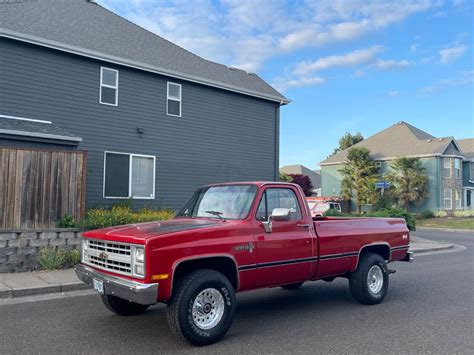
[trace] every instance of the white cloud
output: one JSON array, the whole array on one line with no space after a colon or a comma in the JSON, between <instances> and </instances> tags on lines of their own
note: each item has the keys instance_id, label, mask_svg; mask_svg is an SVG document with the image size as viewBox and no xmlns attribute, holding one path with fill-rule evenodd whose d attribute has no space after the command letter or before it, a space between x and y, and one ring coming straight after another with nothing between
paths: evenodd
<instances>
[{"instance_id":1,"label":"white cloud","mask_svg":"<svg viewBox=\"0 0 474 355\"><path fill-rule=\"evenodd\" d=\"M413 0L409 1L387 0L360 0L346 1L324 0L303 0L296 7L292 0L223 0L219 1L193 0L192 7L186 0L173 0L169 2L138 0L99 0L100 3L145 28L207 59L234 66L250 71L259 71L269 59L298 50L340 42L348 42L372 32L383 29L412 15L437 6L437 0Z\"/></svg>"},{"instance_id":2,"label":"white cloud","mask_svg":"<svg viewBox=\"0 0 474 355\"><path fill-rule=\"evenodd\" d=\"M400 92L397 90L393 90L388 93L388 94L390 97L394 97L399 96Z\"/></svg>"},{"instance_id":3,"label":"white cloud","mask_svg":"<svg viewBox=\"0 0 474 355\"><path fill-rule=\"evenodd\" d=\"M279 91L283 92L291 88L303 87L310 86L315 86L323 84L325 81L325 79L318 76L311 77L302 77L290 79L278 78L271 84Z\"/></svg>"},{"instance_id":4,"label":"white cloud","mask_svg":"<svg viewBox=\"0 0 474 355\"><path fill-rule=\"evenodd\" d=\"M455 45L453 46L439 51L440 58L440 62L443 64L447 64L452 62L456 60L459 57L466 51L467 47L463 45Z\"/></svg>"},{"instance_id":5,"label":"white cloud","mask_svg":"<svg viewBox=\"0 0 474 355\"><path fill-rule=\"evenodd\" d=\"M374 68L381 70L389 70L404 69L410 66L411 64L409 61L405 60L398 61L392 60L386 60L378 59L373 65Z\"/></svg>"},{"instance_id":6,"label":"white cloud","mask_svg":"<svg viewBox=\"0 0 474 355\"><path fill-rule=\"evenodd\" d=\"M419 89L419 93L426 94L431 94L445 88L452 87L458 87L472 85L474 82L474 70L470 70L468 71L464 71L453 77L444 79L432 85L427 86Z\"/></svg>"},{"instance_id":7,"label":"white cloud","mask_svg":"<svg viewBox=\"0 0 474 355\"><path fill-rule=\"evenodd\" d=\"M383 51L383 46L374 46L369 48L356 50L343 55L337 55L325 57L312 61L307 61L301 62L295 67L294 73L301 75L305 75L312 72L338 67L351 67L363 64L366 64L375 60L377 54Z\"/></svg>"}]
</instances>

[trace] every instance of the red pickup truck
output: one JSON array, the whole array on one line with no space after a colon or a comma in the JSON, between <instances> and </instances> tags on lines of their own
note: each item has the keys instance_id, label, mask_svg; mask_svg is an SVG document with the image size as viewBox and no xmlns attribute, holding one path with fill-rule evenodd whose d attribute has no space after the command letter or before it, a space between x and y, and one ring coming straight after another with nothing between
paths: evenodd
<instances>
[{"instance_id":1,"label":"red pickup truck","mask_svg":"<svg viewBox=\"0 0 474 355\"><path fill-rule=\"evenodd\" d=\"M388 218L312 218L301 188L295 184L268 182L242 182L206 186L198 189L189 201L173 220L120 226L85 232L82 247L82 263L76 266L77 277L97 291L106 307L119 315L126 316L144 313L150 305L160 302L167 303L167 316L170 327L177 335L195 345L210 344L220 339L230 327L236 307L235 292L278 286L290 290L298 288L306 281L322 280L331 281L338 276L348 278L351 293L356 300L364 304L376 304L382 301L387 293L390 271L386 264L395 261L412 261L412 254L409 250L409 233L404 219Z\"/></svg>"}]
</instances>

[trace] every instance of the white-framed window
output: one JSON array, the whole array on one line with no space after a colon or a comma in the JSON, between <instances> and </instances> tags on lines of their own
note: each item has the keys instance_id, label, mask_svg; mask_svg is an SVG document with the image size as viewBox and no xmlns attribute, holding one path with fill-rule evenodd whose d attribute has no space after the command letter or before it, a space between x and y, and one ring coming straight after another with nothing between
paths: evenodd
<instances>
[{"instance_id":1,"label":"white-framed window","mask_svg":"<svg viewBox=\"0 0 474 355\"><path fill-rule=\"evenodd\" d=\"M451 168L451 158L443 158L443 167L442 172L443 170L443 177L446 178L450 178L452 177Z\"/></svg>"},{"instance_id":2,"label":"white-framed window","mask_svg":"<svg viewBox=\"0 0 474 355\"><path fill-rule=\"evenodd\" d=\"M448 210L452 209L452 189L450 188L445 188L447 187L443 188L443 208Z\"/></svg>"},{"instance_id":3,"label":"white-framed window","mask_svg":"<svg viewBox=\"0 0 474 355\"><path fill-rule=\"evenodd\" d=\"M456 189L455 192L455 209L462 209L462 198L461 191L460 189Z\"/></svg>"},{"instance_id":4,"label":"white-framed window","mask_svg":"<svg viewBox=\"0 0 474 355\"><path fill-rule=\"evenodd\" d=\"M146 199L154 199L155 193L155 170L156 160L155 156L105 151L104 156L104 165L103 198L123 198Z\"/></svg>"},{"instance_id":5,"label":"white-framed window","mask_svg":"<svg viewBox=\"0 0 474 355\"><path fill-rule=\"evenodd\" d=\"M100 76L100 93L99 102L102 104L114 106L118 106L118 90L119 74L118 70L108 68L104 67L101 67Z\"/></svg>"},{"instance_id":6,"label":"white-framed window","mask_svg":"<svg viewBox=\"0 0 474 355\"><path fill-rule=\"evenodd\" d=\"M454 158L454 177L457 178L461 178L461 159Z\"/></svg>"},{"instance_id":7,"label":"white-framed window","mask_svg":"<svg viewBox=\"0 0 474 355\"><path fill-rule=\"evenodd\" d=\"M166 104L167 115L181 117L182 109L182 85L170 82L167 82L167 106Z\"/></svg>"}]
</instances>

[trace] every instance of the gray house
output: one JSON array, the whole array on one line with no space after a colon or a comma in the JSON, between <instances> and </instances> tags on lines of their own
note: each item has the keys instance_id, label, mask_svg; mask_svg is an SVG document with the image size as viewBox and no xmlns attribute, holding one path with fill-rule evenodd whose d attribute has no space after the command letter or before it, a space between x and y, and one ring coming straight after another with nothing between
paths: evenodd
<instances>
[{"instance_id":1,"label":"gray house","mask_svg":"<svg viewBox=\"0 0 474 355\"><path fill-rule=\"evenodd\" d=\"M86 206L109 205L122 199L133 198L135 206L157 206L179 208L198 186L216 182L254 180L278 180L279 107L290 102L257 75L206 60L120 17L92 1L81 0L0 2L0 146L64 151L87 150Z\"/></svg>"}]
</instances>

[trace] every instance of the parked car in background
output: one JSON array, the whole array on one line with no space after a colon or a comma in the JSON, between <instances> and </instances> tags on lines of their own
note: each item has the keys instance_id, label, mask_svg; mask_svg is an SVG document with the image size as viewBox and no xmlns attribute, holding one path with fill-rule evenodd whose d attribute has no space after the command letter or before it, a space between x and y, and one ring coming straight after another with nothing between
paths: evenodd
<instances>
[{"instance_id":1,"label":"parked car in background","mask_svg":"<svg viewBox=\"0 0 474 355\"><path fill-rule=\"evenodd\" d=\"M310 210L311 212L311 216L314 217L322 217L329 210L334 210L340 212L342 212L341 204L339 202L331 201L325 201L318 198L307 197L306 199Z\"/></svg>"}]
</instances>

